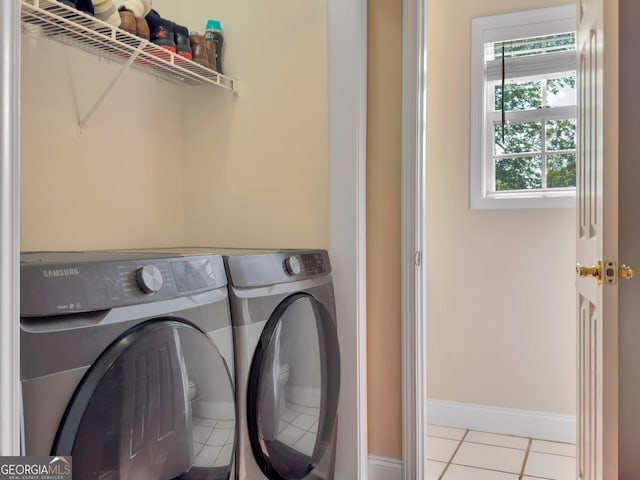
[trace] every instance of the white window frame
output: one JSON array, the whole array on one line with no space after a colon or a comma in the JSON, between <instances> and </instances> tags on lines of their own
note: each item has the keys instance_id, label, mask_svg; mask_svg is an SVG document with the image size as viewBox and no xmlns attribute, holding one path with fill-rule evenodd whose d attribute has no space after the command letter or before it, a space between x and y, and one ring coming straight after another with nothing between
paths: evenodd
<instances>
[{"instance_id":1,"label":"white window frame","mask_svg":"<svg viewBox=\"0 0 640 480\"><path fill-rule=\"evenodd\" d=\"M472 19L471 46L471 95L470 148L470 209L475 210L498 209L553 208L575 208L575 189L562 189L554 192L533 190L529 192L493 193L487 187L488 181L492 179L493 167L491 152L493 142L492 126L488 124L486 112L488 108L487 77L485 68L484 49L486 43L512 40L576 31L576 8L575 4L476 18Z\"/></svg>"}]
</instances>

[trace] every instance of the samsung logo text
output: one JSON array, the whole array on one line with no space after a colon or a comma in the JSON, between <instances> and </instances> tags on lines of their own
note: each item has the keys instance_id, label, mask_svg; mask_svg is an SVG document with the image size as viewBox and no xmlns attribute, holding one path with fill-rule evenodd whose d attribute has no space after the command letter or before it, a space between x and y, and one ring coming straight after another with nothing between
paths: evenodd
<instances>
[{"instance_id":1,"label":"samsung logo text","mask_svg":"<svg viewBox=\"0 0 640 480\"><path fill-rule=\"evenodd\" d=\"M62 268L58 269L53 269L43 270L42 273L44 278L65 277L74 276L78 276L80 273L78 268Z\"/></svg>"}]
</instances>

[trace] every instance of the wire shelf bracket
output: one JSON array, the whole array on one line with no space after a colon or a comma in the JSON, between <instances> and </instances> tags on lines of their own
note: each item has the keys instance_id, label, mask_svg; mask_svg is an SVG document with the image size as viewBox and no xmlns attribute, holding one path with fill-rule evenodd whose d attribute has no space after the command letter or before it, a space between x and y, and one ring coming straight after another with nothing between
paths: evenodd
<instances>
[{"instance_id":1,"label":"wire shelf bracket","mask_svg":"<svg viewBox=\"0 0 640 480\"><path fill-rule=\"evenodd\" d=\"M214 85L238 94L238 80L224 75L134 35L56 0L21 0L22 32L49 39L65 45L70 46L107 60L124 65L123 67L99 98L96 103L78 123L80 132L84 127L95 111L125 72L132 68L173 84L190 86L205 85Z\"/></svg>"},{"instance_id":2,"label":"wire shelf bracket","mask_svg":"<svg viewBox=\"0 0 640 480\"><path fill-rule=\"evenodd\" d=\"M78 135L81 136L86 125L95 112L111 90L118 82L126 71L128 71L131 66L138 56L138 52L137 54L132 55L127 62L120 70L105 89L92 106L83 117L78 119Z\"/></svg>"}]
</instances>

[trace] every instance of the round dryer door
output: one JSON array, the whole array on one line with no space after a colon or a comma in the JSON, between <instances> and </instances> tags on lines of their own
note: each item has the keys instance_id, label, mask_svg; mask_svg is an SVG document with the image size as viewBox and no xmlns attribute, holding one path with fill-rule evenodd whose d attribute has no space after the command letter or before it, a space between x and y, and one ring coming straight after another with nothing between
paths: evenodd
<instances>
[{"instance_id":1,"label":"round dryer door","mask_svg":"<svg viewBox=\"0 0 640 480\"><path fill-rule=\"evenodd\" d=\"M233 463L236 431L234 391L228 367L222 355L206 334L187 323L172 319L163 319L145 323L127 332L107 349L88 371L75 393L59 429L52 455L73 455L74 478L86 480L174 479L195 480L220 480L229 478Z\"/></svg>"},{"instance_id":2,"label":"round dryer door","mask_svg":"<svg viewBox=\"0 0 640 480\"><path fill-rule=\"evenodd\" d=\"M340 363L336 324L327 309L310 294L296 294L287 298L276 308L267 322L255 352L250 370L247 397L249 439L256 461L265 475L271 480L301 479L311 472L321 459L329 455L334 443L340 376Z\"/></svg>"}]
</instances>

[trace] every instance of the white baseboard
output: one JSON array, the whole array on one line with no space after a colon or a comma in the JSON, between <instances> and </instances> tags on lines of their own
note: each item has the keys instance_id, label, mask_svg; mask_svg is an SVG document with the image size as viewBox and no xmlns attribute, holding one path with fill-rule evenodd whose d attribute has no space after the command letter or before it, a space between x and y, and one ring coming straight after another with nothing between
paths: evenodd
<instances>
[{"instance_id":1,"label":"white baseboard","mask_svg":"<svg viewBox=\"0 0 640 480\"><path fill-rule=\"evenodd\" d=\"M576 443L576 416L533 411L502 408L456 402L436 400L427 400L427 424L438 425L507 434L561 442Z\"/></svg>"},{"instance_id":2,"label":"white baseboard","mask_svg":"<svg viewBox=\"0 0 640 480\"><path fill-rule=\"evenodd\" d=\"M402 480L402 461L399 459L369 454L368 459L368 476L367 480Z\"/></svg>"}]
</instances>

